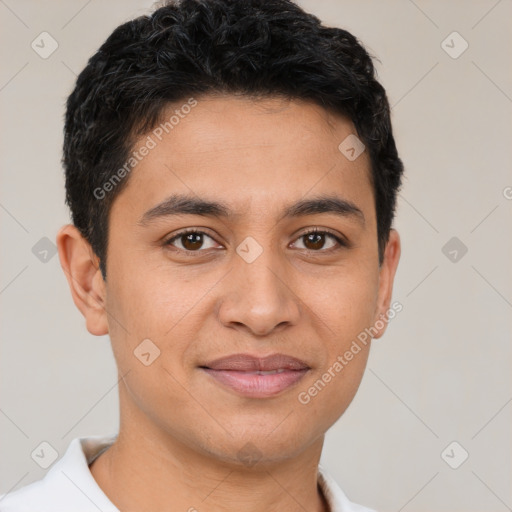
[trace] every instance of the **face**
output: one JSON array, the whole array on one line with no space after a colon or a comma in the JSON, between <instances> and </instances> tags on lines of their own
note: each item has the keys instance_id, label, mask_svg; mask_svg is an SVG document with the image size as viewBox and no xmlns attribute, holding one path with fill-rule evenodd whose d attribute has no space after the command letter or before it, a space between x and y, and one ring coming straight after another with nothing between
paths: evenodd
<instances>
[{"instance_id":1,"label":"face","mask_svg":"<svg viewBox=\"0 0 512 512\"><path fill-rule=\"evenodd\" d=\"M241 449L250 445L264 461L290 458L317 442L346 409L357 391L367 360L370 342L353 344L366 328L373 327L389 307L393 279L399 255L398 235L392 230L383 265L379 267L374 196L370 181L370 162L366 150L354 160L346 157L337 146L355 131L352 122L308 102L209 96L202 98L167 132L161 130L142 136L133 149L155 144L132 170L127 185L113 203L110 215L103 319L88 322L90 332L99 333L101 321L109 332L120 375L122 417L142 417L152 429L200 452L227 461L240 461ZM241 354L246 356L215 364L215 360ZM373 330L378 338L386 327ZM258 361L278 353L284 356ZM268 374L254 373L263 368Z\"/></svg>"}]
</instances>

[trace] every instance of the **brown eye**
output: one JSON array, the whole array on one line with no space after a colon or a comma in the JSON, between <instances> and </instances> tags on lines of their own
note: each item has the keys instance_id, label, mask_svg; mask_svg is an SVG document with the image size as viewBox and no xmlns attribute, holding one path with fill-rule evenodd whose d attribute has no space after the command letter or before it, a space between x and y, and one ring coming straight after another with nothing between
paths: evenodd
<instances>
[{"instance_id":1,"label":"brown eye","mask_svg":"<svg viewBox=\"0 0 512 512\"><path fill-rule=\"evenodd\" d=\"M183 247L187 250L195 250L200 248L203 244L202 234L196 233L190 233L179 236Z\"/></svg>"},{"instance_id":2,"label":"brown eye","mask_svg":"<svg viewBox=\"0 0 512 512\"><path fill-rule=\"evenodd\" d=\"M167 241L164 245L169 245L177 248L183 251L197 252L201 249L208 249L214 247L215 243L212 237L203 232L194 230L190 230L179 233Z\"/></svg>"},{"instance_id":3,"label":"brown eye","mask_svg":"<svg viewBox=\"0 0 512 512\"><path fill-rule=\"evenodd\" d=\"M304 236L304 240L305 240L304 244L307 249L316 250L322 249L325 243L325 234L321 233L311 233Z\"/></svg>"},{"instance_id":4,"label":"brown eye","mask_svg":"<svg viewBox=\"0 0 512 512\"><path fill-rule=\"evenodd\" d=\"M299 248L303 248L307 250L319 252L325 252L330 249L334 249L338 246L346 246L346 243L339 237L327 231L313 230L300 236L297 240L303 240L302 245L305 247L297 247Z\"/></svg>"}]
</instances>

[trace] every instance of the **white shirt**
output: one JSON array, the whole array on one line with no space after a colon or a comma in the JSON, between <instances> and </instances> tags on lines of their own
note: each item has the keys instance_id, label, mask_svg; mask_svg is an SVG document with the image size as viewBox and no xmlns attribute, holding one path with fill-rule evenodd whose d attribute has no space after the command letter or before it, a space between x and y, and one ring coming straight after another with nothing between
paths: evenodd
<instances>
[{"instance_id":1,"label":"white shirt","mask_svg":"<svg viewBox=\"0 0 512 512\"><path fill-rule=\"evenodd\" d=\"M94 436L78 438L72 440L64 456L53 465L44 478L10 493L0 496L0 512L120 512L97 484L89 469L89 464L115 441L117 434L113 436ZM332 512L377 512L365 507L351 503L335 481L327 474L320 464L318 470L318 481L321 488Z\"/></svg>"}]
</instances>

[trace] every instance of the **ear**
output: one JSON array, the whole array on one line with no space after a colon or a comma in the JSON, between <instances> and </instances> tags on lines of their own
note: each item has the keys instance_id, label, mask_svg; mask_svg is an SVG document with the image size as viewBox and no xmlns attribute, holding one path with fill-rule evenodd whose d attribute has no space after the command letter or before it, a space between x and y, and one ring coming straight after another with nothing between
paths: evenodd
<instances>
[{"instance_id":1,"label":"ear","mask_svg":"<svg viewBox=\"0 0 512 512\"><path fill-rule=\"evenodd\" d=\"M374 328L377 332L374 338L380 338L384 333L386 329L388 321L388 312L390 308L394 279L397 267L399 262L401 251L401 247L399 233L394 229L391 228L388 241L386 245L384 256L379 273L379 287L377 305L374 321ZM379 324L383 327L378 328Z\"/></svg>"},{"instance_id":2,"label":"ear","mask_svg":"<svg viewBox=\"0 0 512 512\"><path fill-rule=\"evenodd\" d=\"M62 227L57 234L57 244L60 262L68 282L74 302L86 320L86 327L91 334L99 336L104 335L109 332L105 307L106 295L106 287L99 266L99 259L94 253L90 245L75 226L69 224Z\"/></svg>"}]
</instances>

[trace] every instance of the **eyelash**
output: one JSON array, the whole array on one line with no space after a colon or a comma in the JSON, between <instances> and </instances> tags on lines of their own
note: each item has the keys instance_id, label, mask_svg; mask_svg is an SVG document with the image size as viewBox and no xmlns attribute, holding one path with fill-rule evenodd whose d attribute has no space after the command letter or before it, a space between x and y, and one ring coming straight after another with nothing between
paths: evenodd
<instances>
[{"instance_id":1,"label":"eyelash","mask_svg":"<svg viewBox=\"0 0 512 512\"><path fill-rule=\"evenodd\" d=\"M298 236L296 240L307 236L311 234L325 234L330 236L338 243L339 247L330 248L326 250L321 249L317 250L311 250L305 249L309 252L316 253L330 253L337 250L350 247L349 243L341 237L326 229L322 229L314 228ZM201 249L194 251L181 249L173 246L172 242L189 233L202 234L214 239L212 236L205 232L194 228L188 228L172 236L172 238L167 239L164 243L165 246L169 246L178 251L191 256L197 256L206 250Z\"/></svg>"}]
</instances>

